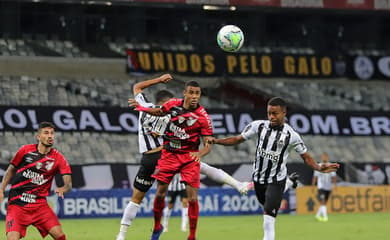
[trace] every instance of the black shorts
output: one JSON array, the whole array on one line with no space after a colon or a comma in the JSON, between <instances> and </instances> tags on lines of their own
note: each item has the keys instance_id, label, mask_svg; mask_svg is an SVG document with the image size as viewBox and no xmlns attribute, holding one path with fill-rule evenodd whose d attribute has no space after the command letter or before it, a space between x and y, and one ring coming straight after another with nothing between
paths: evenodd
<instances>
[{"instance_id":1,"label":"black shorts","mask_svg":"<svg viewBox=\"0 0 390 240\"><path fill-rule=\"evenodd\" d=\"M330 190L318 189L317 197L319 201L323 201L327 202L329 198L331 192Z\"/></svg>"},{"instance_id":2,"label":"black shorts","mask_svg":"<svg viewBox=\"0 0 390 240\"><path fill-rule=\"evenodd\" d=\"M283 181L276 182L274 183L262 184L255 182L254 183L255 190L257 198L259 202L263 207L264 212L271 216L276 217L278 211L280 207L286 182L286 180L281 180Z\"/></svg>"},{"instance_id":3,"label":"black shorts","mask_svg":"<svg viewBox=\"0 0 390 240\"><path fill-rule=\"evenodd\" d=\"M168 203L172 204L173 206L176 201L177 197L180 196L181 201L183 198L187 198L187 191L185 190L181 190L179 191L168 191L167 195L168 199Z\"/></svg>"},{"instance_id":4,"label":"black shorts","mask_svg":"<svg viewBox=\"0 0 390 240\"><path fill-rule=\"evenodd\" d=\"M137 189L142 192L147 192L152 186L155 180L151 175L153 174L157 165L157 163L161 156L161 152L162 151L148 154L143 154L142 157L140 167L134 180L133 186Z\"/></svg>"}]
</instances>

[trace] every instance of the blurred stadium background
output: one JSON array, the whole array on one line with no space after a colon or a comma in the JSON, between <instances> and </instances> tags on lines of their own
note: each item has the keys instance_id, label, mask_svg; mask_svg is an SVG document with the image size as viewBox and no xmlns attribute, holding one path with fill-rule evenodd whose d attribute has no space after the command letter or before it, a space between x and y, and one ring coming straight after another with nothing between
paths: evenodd
<instances>
[{"instance_id":1,"label":"blurred stadium background","mask_svg":"<svg viewBox=\"0 0 390 240\"><path fill-rule=\"evenodd\" d=\"M190 79L198 80L204 89L204 95L201 101L212 116L217 135L238 134L249 120L265 116L266 101L273 96L283 96L289 103L289 121L301 134L316 159L325 151L332 160L343 165L338 173L339 185L365 185L362 191L356 186L345 195L340 190L333 200L331 212L390 212L390 118L390 2L385 0L309 0L305 1L283 0L216 0L202 1L180 0L85 1L77 0L0 1L0 177L18 147L35 141L34 132L39 121L48 120L57 124L57 148L63 152L74 169L74 189L68 202L53 200L61 217L117 217L121 215L122 204L130 195L128 189L136 172L139 159L136 129L137 114L126 107L134 83L168 72L174 76L174 81L165 86L155 86L146 92L152 97L155 89L168 88L181 97L183 83ZM260 211L253 193L244 198L205 177L201 180L204 189L202 214L209 215L253 214ZM249 141L239 146L230 148L215 147L204 161L224 169L240 180L250 180L251 163L256 143ZM225 54L216 45L216 32L224 24L234 24L240 27L245 35L244 47L236 54ZM309 185L313 172L301 162L299 156L292 154L289 164L289 171L298 171L302 185ZM313 195L295 199L295 193L290 191L285 208L286 212L293 211L298 203L306 207L306 212L313 213L313 205L307 204ZM152 195L146 201L141 215L150 216ZM363 194L379 194L381 204L373 203L374 197L362 198ZM217 192L217 200L212 194L207 188ZM76 209L81 202L85 208ZM376 185L384 185L377 190Z\"/></svg>"}]
</instances>

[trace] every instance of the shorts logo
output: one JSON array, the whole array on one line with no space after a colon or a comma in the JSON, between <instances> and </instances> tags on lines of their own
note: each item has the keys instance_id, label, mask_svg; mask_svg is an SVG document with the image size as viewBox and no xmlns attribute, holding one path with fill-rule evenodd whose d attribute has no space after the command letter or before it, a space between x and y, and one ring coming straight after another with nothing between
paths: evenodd
<instances>
[{"instance_id":1,"label":"shorts logo","mask_svg":"<svg viewBox=\"0 0 390 240\"><path fill-rule=\"evenodd\" d=\"M12 228L14 220L13 219L11 220L6 223L7 229L8 229Z\"/></svg>"}]
</instances>

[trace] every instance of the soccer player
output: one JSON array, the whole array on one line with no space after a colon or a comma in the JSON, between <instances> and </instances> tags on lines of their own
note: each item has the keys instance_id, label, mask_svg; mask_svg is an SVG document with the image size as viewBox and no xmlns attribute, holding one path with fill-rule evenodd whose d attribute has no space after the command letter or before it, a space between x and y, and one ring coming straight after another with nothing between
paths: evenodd
<instances>
[{"instance_id":1,"label":"soccer player","mask_svg":"<svg viewBox=\"0 0 390 240\"><path fill-rule=\"evenodd\" d=\"M147 192L151 187L155 180L151 175L155 170L157 162L161 155L163 140L171 115L161 116L154 116L140 111L139 118L138 131L139 151L142 155L141 164L133 184L133 193L130 201L126 207L122 216L120 229L118 234L116 240L124 240L128 229L132 222L135 218L141 203ZM128 101L133 101L145 108L151 108L161 106L173 97L173 94L166 90L159 91L155 94L156 105L149 101L143 90L151 86L162 83L168 83L172 78L170 74L164 74L159 77L137 83L133 87L133 92L134 98ZM237 189L241 194L245 194L253 187L251 183L238 181L222 170L215 168L204 163L201 163L201 172L215 181L228 184Z\"/></svg>"},{"instance_id":2,"label":"soccer player","mask_svg":"<svg viewBox=\"0 0 390 240\"><path fill-rule=\"evenodd\" d=\"M169 126L165 134L166 138L162 155L158 162L155 173L152 176L158 180L153 212L154 212L154 229L150 240L158 240L163 230L161 219L165 203L164 200L168 189L168 185L176 173L180 172L182 179L186 184L186 190L188 195L189 203L188 211L190 232L187 240L194 240L196 237L196 231L199 213L198 196L198 189L200 186L200 159L211 151L211 146L206 144L213 133L211 121L205 109L199 103L201 95L201 89L199 85L196 81L191 81L186 83L183 93L185 99L172 99L163 105L162 108L147 108L141 107L135 100L129 99L130 105L136 107L135 109L139 111L143 111L153 115L165 115L170 114L171 118ZM201 137L203 142L203 148L199 149L200 141Z\"/></svg>"},{"instance_id":3,"label":"soccer player","mask_svg":"<svg viewBox=\"0 0 390 240\"><path fill-rule=\"evenodd\" d=\"M257 137L257 146L256 155L254 161L252 178L253 178L257 198L264 210L263 221L264 240L275 240L275 220L281 203L283 192L285 188L287 175L286 161L291 150L293 149L301 156L305 163L313 169L322 172L327 172L336 171L339 165L336 163L317 164L308 152L306 147L300 136L289 124L285 123L286 109L286 102L281 98L275 97L270 99L267 105L267 110L268 120L256 120L247 125L240 135L219 139L213 138L209 138L209 143L231 146L241 143L255 136Z\"/></svg>"},{"instance_id":4,"label":"soccer player","mask_svg":"<svg viewBox=\"0 0 390 240\"><path fill-rule=\"evenodd\" d=\"M180 174L176 174L173 178L171 182L168 187L168 191L167 195L168 199L168 206L165 207L163 211L163 222L164 232L168 232L168 226L170 215L171 217L172 210L178 197L180 196L180 198L182 205L181 231L185 232L187 231L188 215L188 199L185 187L185 184L181 182L181 179Z\"/></svg>"},{"instance_id":5,"label":"soccer player","mask_svg":"<svg viewBox=\"0 0 390 240\"><path fill-rule=\"evenodd\" d=\"M8 240L17 240L26 236L26 228L30 225L36 226L43 238L50 234L54 240L65 240L66 238L59 222L58 218L48 204L46 198L49 194L50 189L53 179L57 173L61 173L64 185L55 189L55 192L59 197L64 198L64 193L70 191L72 186L71 173L71 169L67 161L61 153L53 147L55 136L55 126L49 122L40 122L37 136L38 144L25 145L19 149L11 161L3 178L0 189L0 202L4 201L4 192L8 184L12 182L9 193L6 220L6 235Z\"/></svg>"},{"instance_id":6,"label":"soccer player","mask_svg":"<svg viewBox=\"0 0 390 240\"><path fill-rule=\"evenodd\" d=\"M312 185L317 186L318 194L317 196L320 203L320 206L315 216L318 221L328 222L327 208L326 205L332 190L332 185L336 186L337 177L335 172L323 173L325 172L314 171L314 173L312 181ZM323 153L321 156L322 163L320 164L328 164L329 162L329 157L327 153Z\"/></svg>"}]
</instances>

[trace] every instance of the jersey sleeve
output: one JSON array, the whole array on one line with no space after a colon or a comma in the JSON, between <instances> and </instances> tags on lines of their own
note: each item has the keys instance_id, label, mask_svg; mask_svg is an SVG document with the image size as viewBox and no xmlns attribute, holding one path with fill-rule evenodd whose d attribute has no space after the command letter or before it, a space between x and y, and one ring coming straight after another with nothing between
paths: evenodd
<instances>
[{"instance_id":1,"label":"jersey sleeve","mask_svg":"<svg viewBox=\"0 0 390 240\"><path fill-rule=\"evenodd\" d=\"M207 112L203 109L202 112L202 114L204 118L204 123L202 128L201 129L201 135L205 136L209 136L213 135L213 129L212 125L211 120Z\"/></svg>"},{"instance_id":2,"label":"jersey sleeve","mask_svg":"<svg viewBox=\"0 0 390 240\"><path fill-rule=\"evenodd\" d=\"M58 158L57 158L59 162L59 172L61 175L65 175L70 174L72 173L71 168L68 162L62 154L58 154Z\"/></svg>"},{"instance_id":3,"label":"jersey sleeve","mask_svg":"<svg viewBox=\"0 0 390 240\"><path fill-rule=\"evenodd\" d=\"M316 171L314 171L314 177L318 177L317 178L320 176L320 172Z\"/></svg>"},{"instance_id":4,"label":"jersey sleeve","mask_svg":"<svg viewBox=\"0 0 390 240\"><path fill-rule=\"evenodd\" d=\"M21 147L17 152L10 162L10 164L15 165L13 166L18 167L22 161L23 159L23 157L26 153L25 147Z\"/></svg>"},{"instance_id":5,"label":"jersey sleeve","mask_svg":"<svg viewBox=\"0 0 390 240\"><path fill-rule=\"evenodd\" d=\"M291 144L296 152L301 155L307 152L307 148L305 144L299 134L295 132L293 132L291 142Z\"/></svg>"},{"instance_id":6,"label":"jersey sleeve","mask_svg":"<svg viewBox=\"0 0 390 240\"><path fill-rule=\"evenodd\" d=\"M143 107L153 107L153 103L150 102L146 97L144 93L141 92L139 93L135 96L135 100Z\"/></svg>"},{"instance_id":7,"label":"jersey sleeve","mask_svg":"<svg viewBox=\"0 0 390 240\"><path fill-rule=\"evenodd\" d=\"M260 124L265 122L261 120L256 120L258 121L254 121L248 124L241 133L241 134L245 140L247 140L251 138L252 136L257 134L259 129Z\"/></svg>"},{"instance_id":8,"label":"jersey sleeve","mask_svg":"<svg viewBox=\"0 0 390 240\"><path fill-rule=\"evenodd\" d=\"M164 104L163 104L161 108L163 112L168 113L172 107L181 105L181 99L173 98L171 99Z\"/></svg>"}]
</instances>

